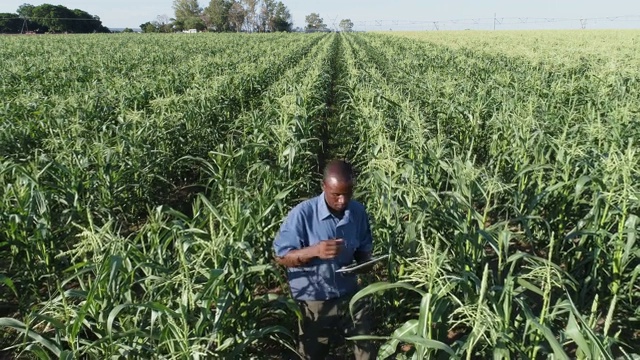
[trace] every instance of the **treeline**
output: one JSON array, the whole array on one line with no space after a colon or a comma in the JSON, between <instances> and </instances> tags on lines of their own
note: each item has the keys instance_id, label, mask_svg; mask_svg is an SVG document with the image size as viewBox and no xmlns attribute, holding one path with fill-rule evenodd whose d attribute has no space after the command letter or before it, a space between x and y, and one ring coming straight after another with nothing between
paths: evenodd
<instances>
[{"instance_id":1,"label":"treeline","mask_svg":"<svg viewBox=\"0 0 640 360\"><path fill-rule=\"evenodd\" d=\"M111 31L108 28L102 25L100 18L79 9L70 9L64 6L60 5L43 4L38 6L27 4L23 4L17 9L16 13L0 13L0 33L5 33L14 34L27 32L42 33L107 33Z\"/></svg>"},{"instance_id":2,"label":"treeline","mask_svg":"<svg viewBox=\"0 0 640 360\"><path fill-rule=\"evenodd\" d=\"M174 0L173 7L175 14L175 18L169 18L165 16L160 16L154 21L150 21L140 25L143 32L173 32L194 29L201 31L224 32L287 32L292 30L293 24L289 10L281 1L269 0L210 0L208 6L201 8L197 0Z\"/></svg>"}]
</instances>

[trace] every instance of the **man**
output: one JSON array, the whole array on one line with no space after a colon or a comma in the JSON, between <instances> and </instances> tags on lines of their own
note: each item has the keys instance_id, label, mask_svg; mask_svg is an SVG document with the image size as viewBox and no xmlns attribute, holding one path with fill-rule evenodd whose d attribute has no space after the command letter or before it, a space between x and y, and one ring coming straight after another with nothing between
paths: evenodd
<instances>
[{"instance_id":1,"label":"man","mask_svg":"<svg viewBox=\"0 0 640 360\"><path fill-rule=\"evenodd\" d=\"M274 248L277 262L286 267L291 293L299 305L304 317L299 326L299 341L298 350L304 359L325 359L331 346L330 341L339 331L348 336L368 334L370 326L369 311L366 300L357 301L353 319L350 315L348 305L351 298L359 289L355 272L336 273L337 270L355 261L359 263L370 259L372 250L372 238L368 216L363 205L352 199L354 181L351 166L343 161L333 160L325 167L322 183L322 193L318 196L305 201L293 208L281 226L279 233L274 241ZM356 342L354 346L355 359L375 359L376 355L370 342ZM371 266L361 269L359 273L370 270Z\"/></svg>"}]
</instances>

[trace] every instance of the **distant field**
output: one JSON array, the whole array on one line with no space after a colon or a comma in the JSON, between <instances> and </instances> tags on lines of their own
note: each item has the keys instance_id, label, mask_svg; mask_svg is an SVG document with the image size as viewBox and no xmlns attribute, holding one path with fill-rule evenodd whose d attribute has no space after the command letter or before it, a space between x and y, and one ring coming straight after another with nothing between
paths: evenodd
<instances>
[{"instance_id":1,"label":"distant field","mask_svg":"<svg viewBox=\"0 0 640 360\"><path fill-rule=\"evenodd\" d=\"M0 344L8 357L24 352L39 358L275 358L293 344L298 310L288 297L282 269L273 264L270 244L290 207L319 192L320 169L327 160L339 156L355 163L358 173L356 198L365 204L371 216L376 253L391 253L390 264L362 281L369 286L359 294L375 299L382 354L398 359L454 358L587 359L640 356L640 247L637 240L640 226L640 31L486 32L481 31L312 34L114 34L0 37L0 282Z\"/></svg>"},{"instance_id":2,"label":"distant field","mask_svg":"<svg viewBox=\"0 0 640 360\"><path fill-rule=\"evenodd\" d=\"M640 55L637 50L640 45L640 30L580 30L544 31L440 31L418 32L387 32L387 34L426 41L456 49L467 48L488 52L501 53L514 57L523 56L531 60L539 60L543 59L559 61L567 60L572 61L580 60L584 56L592 56L598 59L594 63L613 61L623 61L629 64L637 64L640 59Z\"/></svg>"}]
</instances>

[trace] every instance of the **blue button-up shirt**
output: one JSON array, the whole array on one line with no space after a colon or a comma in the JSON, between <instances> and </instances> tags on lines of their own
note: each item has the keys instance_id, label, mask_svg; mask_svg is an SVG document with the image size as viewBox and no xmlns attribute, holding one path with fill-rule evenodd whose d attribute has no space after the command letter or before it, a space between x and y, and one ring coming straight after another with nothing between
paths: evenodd
<instances>
[{"instance_id":1,"label":"blue button-up shirt","mask_svg":"<svg viewBox=\"0 0 640 360\"><path fill-rule=\"evenodd\" d=\"M274 241L274 248L276 256L281 257L291 251L314 245L323 240L340 238L344 239L344 246L338 255L333 259L326 260L315 258L303 266L287 269L288 280L293 298L299 300L326 300L340 297L354 293L358 288L356 275L349 273L335 273L338 269L353 262L355 251L371 252L372 248L372 238L368 216L363 205L355 200L350 201L341 220L337 218L328 210L323 193L318 196L304 201L292 209L282 224L279 232Z\"/></svg>"}]
</instances>

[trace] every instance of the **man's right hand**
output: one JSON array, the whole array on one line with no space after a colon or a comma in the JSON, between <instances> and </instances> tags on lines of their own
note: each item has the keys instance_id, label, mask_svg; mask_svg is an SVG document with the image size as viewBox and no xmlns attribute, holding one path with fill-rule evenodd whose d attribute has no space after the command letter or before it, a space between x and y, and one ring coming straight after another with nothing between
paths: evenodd
<instances>
[{"instance_id":1,"label":"man's right hand","mask_svg":"<svg viewBox=\"0 0 640 360\"><path fill-rule=\"evenodd\" d=\"M325 240L321 241L315 245L316 256L322 259L332 259L338 255L343 247L344 241L343 239L332 239L330 240Z\"/></svg>"},{"instance_id":2,"label":"man's right hand","mask_svg":"<svg viewBox=\"0 0 640 360\"><path fill-rule=\"evenodd\" d=\"M315 245L296 250L291 250L283 257L277 257L276 259L277 263L286 267L296 267L303 266L308 263L316 257L325 260L335 258L340 252L344 243L344 239L333 239L329 240L325 240L321 241Z\"/></svg>"}]
</instances>

